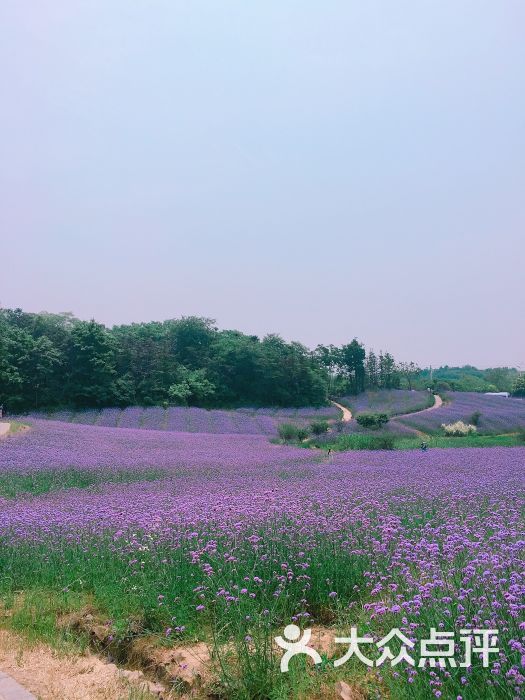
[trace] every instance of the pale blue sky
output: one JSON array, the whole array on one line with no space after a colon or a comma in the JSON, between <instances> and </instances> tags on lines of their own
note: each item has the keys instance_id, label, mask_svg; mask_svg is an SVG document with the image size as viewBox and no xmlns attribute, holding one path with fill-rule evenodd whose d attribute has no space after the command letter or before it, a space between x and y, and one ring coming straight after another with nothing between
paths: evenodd
<instances>
[{"instance_id":1,"label":"pale blue sky","mask_svg":"<svg viewBox=\"0 0 525 700\"><path fill-rule=\"evenodd\" d=\"M0 5L0 222L1 246L0 304L29 310L68 311L109 324L198 314L216 318L219 325L262 335L270 330L313 346L319 342L339 344L357 336L369 346L391 350L398 358L430 363L525 364L523 233L525 221L525 4L520 0L412 2L289 1L3 0Z\"/></svg>"}]
</instances>

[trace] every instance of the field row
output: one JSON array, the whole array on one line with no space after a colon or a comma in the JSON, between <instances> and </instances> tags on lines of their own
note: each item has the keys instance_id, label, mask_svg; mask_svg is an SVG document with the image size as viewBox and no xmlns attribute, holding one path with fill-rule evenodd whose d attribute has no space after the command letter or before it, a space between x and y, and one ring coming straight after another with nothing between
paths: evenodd
<instances>
[{"instance_id":1,"label":"field row","mask_svg":"<svg viewBox=\"0 0 525 700\"><path fill-rule=\"evenodd\" d=\"M304 425L313 420L339 418L340 411L332 406L320 408L242 408L234 410L209 410L193 407L188 408L180 407L148 407L106 408L98 410L63 410L44 414L40 413L30 414L33 418L108 427L199 433L224 434L250 434L275 435L279 424L288 421Z\"/></svg>"}]
</instances>

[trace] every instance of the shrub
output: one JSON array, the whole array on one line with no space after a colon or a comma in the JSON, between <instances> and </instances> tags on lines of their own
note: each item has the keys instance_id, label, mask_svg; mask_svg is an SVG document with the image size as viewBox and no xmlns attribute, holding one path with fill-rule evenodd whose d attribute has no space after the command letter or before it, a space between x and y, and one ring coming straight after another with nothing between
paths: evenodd
<instances>
[{"instance_id":1,"label":"shrub","mask_svg":"<svg viewBox=\"0 0 525 700\"><path fill-rule=\"evenodd\" d=\"M297 434L297 440L301 441L306 440L309 436L309 430L303 427L299 427L298 426L296 436Z\"/></svg>"},{"instance_id":2,"label":"shrub","mask_svg":"<svg viewBox=\"0 0 525 700\"><path fill-rule=\"evenodd\" d=\"M470 424L477 427L482 414L481 413L480 411L476 411L471 415L470 420Z\"/></svg>"},{"instance_id":3,"label":"shrub","mask_svg":"<svg viewBox=\"0 0 525 700\"><path fill-rule=\"evenodd\" d=\"M378 436L372 436L372 449L389 450L393 450L395 445L395 437L391 434L386 433Z\"/></svg>"},{"instance_id":4,"label":"shrub","mask_svg":"<svg viewBox=\"0 0 525 700\"><path fill-rule=\"evenodd\" d=\"M310 427L312 434L318 436L328 432L329 426L328 422L325 420L318 420L311 422Z\"/></svg>"},{"instance_id":5,"label":"shrub","mask_svg":"<svg viewBox=\"0 0 525 700\"><path fill-rule=\"evenodd\" d=\"M283 440L287 442L294 441L301 441L305 439L310 435L307 429L290 423L282 423L278 429L279 437Z\"/></svg>"},{"instance_id":6,"label":"shrub","mask_svg":"<svg viewBox=\"0 0 525 700\"><path fill-rule=\"evenodd\" d=\"M297 439L298 429L296 425L288 423L283 423L279 425L278 430L279 436L282 440L287 441L291 441Z\"/></svg>"},{"instance_id":7,"label":"shrub","mask_svg":"<svg viewBox=\"0 0 525 700\"><path fill-rule=\"evenodd\" d=\"M437 382L435 388L436 392L440 394L444 392L447 392L452 390L451 384L448 382L442 380Z\"/></svg>"},{"instance_id":8,"label":"shrub","mask_svg":"<svg viewBox=\"0 0 525 700\"><path fill-rule=\"evenodd\" d=\"M395 447L395 436L388 433L378 435L362 434L353 434L340 436L333 447L339 451L350 450L393 450Z\"/></svg>"},{"instance_id":9,"label":"shrub","mask_svg":"<svg viewBox=\"0 0 525 700\"><path fill-rule=\"evenodd\" d=\"M466 424L462 421L458 421L450 424L442 424L442 428L447 436L466 436L477 432L476 426L471 424Z\"/></svg>"},{"instance_id":10,"label":"shrub","mask_svg":"<svg viewBox=\"0 0 525 700\"><path fill-rule=\"evenodd\" d=\"M378 429L387 423L388 423L389 419L388 415L385 413L362 413L356 416L357 423L363 427L373 429Z\"/></svg>"}]
</instances>

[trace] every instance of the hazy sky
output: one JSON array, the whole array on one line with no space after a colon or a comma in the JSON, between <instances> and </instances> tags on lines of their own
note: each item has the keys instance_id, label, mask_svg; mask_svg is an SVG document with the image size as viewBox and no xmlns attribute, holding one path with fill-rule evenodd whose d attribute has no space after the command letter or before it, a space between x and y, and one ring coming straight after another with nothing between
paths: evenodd
<instances>
[{"instance_id":1,"label":"hazy sky","mask_svg":"<svg viewBox=\"0 0 525 700\"><path fill-rule=\"evenodd\" d=\"M340 344L356 336L368 345L423 364L525 364L525 145L525 4L523 0L355 1L219 0L2 0L0 4L0 304L32 311L69 311L110 324L195 314L216 318L219 326L262 335L272 331L313 346L320 342Z\"/></svg>"}]
</instances>

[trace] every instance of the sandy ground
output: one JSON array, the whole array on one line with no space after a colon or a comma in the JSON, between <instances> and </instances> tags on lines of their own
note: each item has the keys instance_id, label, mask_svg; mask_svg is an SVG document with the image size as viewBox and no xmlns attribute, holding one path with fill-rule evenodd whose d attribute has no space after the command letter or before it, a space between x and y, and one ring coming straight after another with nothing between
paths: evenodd
<instances>
[{"instance_id":1,"label":"sandy ground","mask_svg":"<svg viewBox=\"0 0 525 700\"><path fill-rule=\"evenodd\" d=\"M0 670L9 675L40 700L128 700L132 698L147 700L160 697L146 692L142 695L140 690L145 687L141 681L142 674L131 672L129 678L113 664L105 663L94 655L75 656L63 655L43 644L31 646L22 637L4 630L0 630Z\"/></svg>"},{"instance_id":2,"label":"sandy ground","mask_svg":"<svg viewBox=\"0 0 525 700\"><path fill-rule=\"evenodd\" d=\"M10 423L1 422L0 425L0 438L4 436L9 432L10 428Z\"/></svg>"},{"instance_id":3,"label":"sandy ground","mask_svg":"<svg viewBox=\"0 0 525 700\"><path fill-rule=\"evenodd\" d=\"M349 409L340 404L335 402L336 401L331 401L331 403L341 410L343 414L342 418L342 422L348 422L352 420L352 414Z\"/></svg>"},{"instance_id":4,"label":"sandy ground","mask_svg":"<svg viewBox=\"0 0 525 700\"><path fill-rule=\"evenodd\" d=\"M434 405L427 410L429 410L441 407L443 404L443 402L440 396L436 394L435 396L434 394L435 401Z\"/></svg>"}]
</instances>

